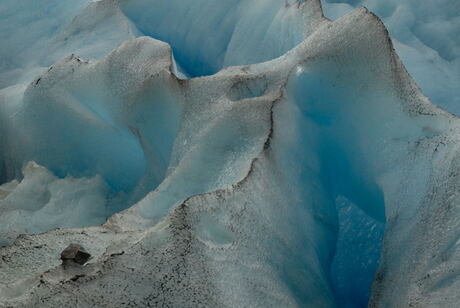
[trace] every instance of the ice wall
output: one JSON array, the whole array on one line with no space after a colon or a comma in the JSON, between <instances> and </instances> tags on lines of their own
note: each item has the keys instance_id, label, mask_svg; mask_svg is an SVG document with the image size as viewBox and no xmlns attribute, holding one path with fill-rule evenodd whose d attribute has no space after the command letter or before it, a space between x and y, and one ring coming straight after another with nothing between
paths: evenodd
<instances>
[{"instance_id":1,"label":"ice wall","mask_svg":"<svg viewBox=\"0 0 460 308\"><path fill-rule=\"evenodd\" d=\"M260 62L272 59L281 55L299 43L319 26L323 20L319 1L308 1L302 4L296 1L287 2L274 0L262 1L234 0L223 2L214 0L210 1L157 1L153 3L147 0L137 0L135 1L120 1L120 8L124 13L137 27L144 34L169 42L173 49L176 58L187 74L191 76L209 75L216 72L224 66L248 64ZM170 19L179 20L171 25Z\"/></svg>"}]
</instances>

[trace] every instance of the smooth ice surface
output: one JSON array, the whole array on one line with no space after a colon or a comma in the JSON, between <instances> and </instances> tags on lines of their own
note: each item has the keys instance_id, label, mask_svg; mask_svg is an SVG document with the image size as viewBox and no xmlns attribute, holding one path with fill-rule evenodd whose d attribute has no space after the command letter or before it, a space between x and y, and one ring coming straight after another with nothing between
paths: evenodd
<instances>
[{"instance_id":1,"label":"smooth ice surface","mask_svg":"<svg viewBox=\"0 0 460 308\"><path fill-rule=\"evenodd\" d=\"M460 120L430 103L407 73L380 18L365 9L358 9L334 21L324 18L319 1L182 0L6 1L0 5L2 35L0 77L0 243L9 245L0 249L0 306L27 307L107 306L242 307L385 307L424 306L451 307L458 303L459 273ZM455 44L434 43L427 21L417 32L418 44L394 15L409 23L411 14L396 15L411 7L406 2L392 9L391 2L375 8L390 28L396 47L431 46L440 56L455 64ZM70 243L80 243L93 257L84 267L62 268L58 255ZM450 83L429 85L453 107L456 99ZM429 65L402 50L403 61L413 59L421 71L446 68L441 64ZM326 4L326 13L340 15L351 7L345 4ZM416 20L428 16L424 9L436 7L421 6ZM26 35L29 45L18 34Z\"/></svg>"}]
</instances>

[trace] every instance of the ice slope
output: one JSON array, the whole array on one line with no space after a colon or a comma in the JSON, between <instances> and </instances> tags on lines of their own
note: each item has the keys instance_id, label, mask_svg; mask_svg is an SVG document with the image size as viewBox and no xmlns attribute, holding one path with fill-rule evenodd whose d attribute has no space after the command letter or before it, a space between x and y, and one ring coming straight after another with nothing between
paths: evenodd
<instances>
[{"instance_id":1,"label":"ice slope","mask_svg":"<svg viewBox=\"0 0 460 308\"><path fill-rule=\"evenodd\" d=\"M75 219L75 206L65 205L56 214L44 211L32 200L17 200L13 202L18 206L33 207L20 215L15 223L1 224L0 229L2 234L10 232L16 234L26 226L30 225L29 220L41 221L39 227L27 229L31 232L44 232L56 227L88 225L102 223L110 215L129 206L159 184L166 173L176 134L179 129L183 99L178 86L180 81L172 78L170 70L174 67L168 44L144 37L132 41L126 42L101 61L90 63L72 55L51 66L44 75L38 77L26 87L8 88L0 98L4 178L20 177L21 168L25 162L34 161L44 166L60 177L85 177L102 176L100 180L110 186L111 197L104 202L104 211L100 214L81 216L81 220ZM11 207L0 206L0 212L5 218ZM105 197L107 189L101 189L100 194ZM44 187L42 194L49 194L48 188ZM47 220L56 221L47 225ZM65 220L73 220L71 225ZM68 191L63 188L62 195ZM99 207L95 204L86 206Z\"/></svg>"},{"instance_id":2,"label":"ice slope","mask_svg":"<svg viewBox=\"0 0 460 308\"><path fill-rule=\"evenodd\" d=\"M7 174L14 174L24 161L33 160L62 175L70 174L80 176L89 172L102 175L112 187L118 190L125 190L135 186L144 173L146 164L153 164L149 171L153 180L160 181L166 170L181 112L181 95L173 86L178 81L171 81L169 70L173 66L169 46L164 43L145 38L140 38L135 41L128 41L101 61L90 63L72 55L65 58L49 68L45 74L38 77L21 92L12 94L15 99L8 95L1 96L4 118L2 123L8 133L5 134L8 159ZM141 121L142 117L153 117L151 122ZM150 151L150 157L144 157ZM155 98L150 95L155 92Z\"/></svg>"},{"instance_id":3,"label":"ice slope","mask_svg":"<svg viewBox=\"0 0 460 308\"><path fill-rule=\"evenodd\" d=\"M187 125L187 120L181 124L183 93L176 86L180 83L161 70L167 67L176 75L183 79L185 75L209 74L228 64L243 64L265 60L278 56L295 46L324 22L319 1L287 4L272 0L258 4L248 1L227 4L232 11L214 1L203 3L208 9L197 11L198 17L189 11L196 4L179 5L175 2L163 1L152 5L151 1L121 1L105 0L90 3L82 10L77 2L67 4L54 2L32 6L45 12L38 21L32 18L24 5L5 3L3 14L7 16L2 27L21 22L23 26L5 36L4 40L12 48L1 50L11 58L6 62L19 66L12 71L25 71L18 79L10 78L11 70L0 71L2 76L14 85L0 90L2 141L4 150L0 154L0 179L4 182L20 178L23 165L29 161L35 161L59 176L88 177L99 175L117 194L108 206L112 213L131 205L159 184L166 174L174 142L179 147L169 169L175 165L182 150L180 143L192 141L190 134L175 138L179 125ZM131 54L130 50L118 51L130 56L124 58L113 53L104 60L98 60L121 42L144 33L168 40L176 52L178 63L165 49L157 55L147 48L140 54ZM187 180L177 171L177 178L193 183L165 196L171 201L161 202L166 211L174 203L192 194L204 192L221 185L223 181L232 182L232 178L221 176L219 182L208 187L207 181L213 183L218 172L208 167L206 172L189 172L202 177ZM14 40L37 22L43 25L37 27L42 35L36 35L38 46L28 49ZM170 18L166 15L175 10L181 21L176 28L168 27ZM229 17L228 31L215 31L216 27L225 26L218 17L224 15ZM224 132L231 123L214 119L216 126ZM66 17L58 22L45 17L58 12ZM239 146L235 138L235 144L221 160L228 160L233 150ZM156 68L144 63L148 58L161 64ZM202 152L193 150L187 157L191 160ZM194 132L200 137L200 129L190 120ZM229 163L226 172L239 174ZM168 190L169 181L165 181L159 190ZM254 31L249 38L246 30L254 26ZM259 15L256 23L250 20L254 14ZM228 134L228 139L221 142L230 142L234 135ZM209 111L206 121L215 115ZM235 109L235 116L244 111ZM235 135L245 134L242 128ZM48 119L45 123L39 123L43 117ZM132 50L140 47L128 44ZM278 39L281 32L284 39ZM206 44L201 43L206 36Z\"/></svg>"},{"instance_id":4,"label":"ice slope","mask_svg":"<svg viewBox=\"0 0 460 308\"><path fill-rule=\"evenodd\" d=\"M391 35L398 54L411 75L429 98L450 112L460 115L460 56L460 15L460 2L456 0L426 0L422 1L410 0L390 0L386 1L374 0L324 0L323 5L326 17L335 19L357 7L365 6L382 18Z\"/></svg>"},{"instance_id":5,"label":"ice slope","mask_svg":"<svg viewBox=\"0 0 460 308\"><path fill-rule=\"evenodd\" d=\"M146 36L128 40L104 58L87 62L74 55L65 58L28 84L3 89L0 102L3 178L11 181L1 186L0 212L6 213L27 207L32 221L55 217L46 210L65 203L62 209L72 216L73 202L113 212L136 202L134 206L111 217L103 226L74 229L58 229L38 235L20 235L11 246L0 248L0 305L24 307L90 306L144 306L365 307L380 252L381 228L385 228L381 257L370 300L370 306L420 306L451 307L458 302L458 262L460 120L430 103L413 82L396 55L385 27L376 16L362 8L332 23L322 17L317 0L280 7L273 20L288 13L315 20L317 25L293 41L277 43L281 57L263 63L226 68L213 75L182 80L168 45ZM128 17L139 29L153 12L172 10L166 1L152 12L144 9L148 1L97 1L101 7L117 5L125 16L141 11L145 18ZM93 256L84 267L62 268L58 254L71 242L81 243ZM189 43L172 47L178 60L181 49L199 59L200 51L194 43L202 29L191 13L182 29L188 29ZM180 63L185 72L192 75L206 68L196 59ZM14 180L25 161L32 159L57 173L61 178L30 162L24 170L24 179ZM210 49L208 72L223 65L215 50ZM242 62L269 59L270 54L258 53L245 60L243 53L235 57ZM209 13L202 16L210 18L220 10L209 1ZM44 196L39 205L29 200L29 195ZM234 23L245 29L244 15ZM186 3L177 10L188 12ZM270 34L254 36L261 41ZM223 38L209 38L216 44ZM100 203L83 198L96 198Z\"/></svg>"},{"instance_id":6,"label":"ice slope","mask_svg":"<svg viewBox=\"0 0 460 308\"><path fill-rule=\"evenodd\" d=\"M73 53L86 58L101 58L111 51L114 47L128 39L139 35L138 31L113 3L93 2L89 0L62 1L56 0L4 0L0 5L0 21L2 48L0 48L0 88L2 88L20 83L27 83L50 66L60 59Z\"/></svg>"},{"instance_id":7,"label":"ice slope","mask_svg":"<svg viewBox=\"0 0 460 308\"><path fill-rule=\"evenodd\" d=\"M107 210L106 206L110 191L98 175L92 178L81 178L77 179L69 177L61 179L50 173L47 169L30 161L23 170L23 179L19 182L15 180L11 182L0 185L0 245L13 242L19 234L23 234L44 232L57 227L77 227L98 225L103 223L111 213Z\"/></svg>"},{"instance_id":8,"label":"ice slope","mask_svg":"<svg viewBox=\"0 0 460 308\"><path fill-rule=\"evenodd\" d=\"M224 66L248 64L265 61L280 56L302 41L324 21L319 1L309 1L305 2L269 0L261 1L239 0L222 1L214 0L187 1L180 0L164 1L134 0L117 1L121 10L137 27L144 35L148 35L170 43L174 52L175 57L186 72L192 76L208 75L216 72ZM172 24L170 20L178 20Z\"/></svg>"},{"instance_id":9,"label":"ice slope","mask_svg":"<svg viewBox=\"0 0 460 308\"><path fill-rule=\"evenodd\" d=\"M295 1L287 6L283 1L267 0L261 2L233 0L225 3L216 0L195 2L197 1L104 0L100 1L80 0L75 1L43 0L4 0L0 6L0 22L2 46L0 50L0 88L31 81L35 76L60 59L73 53L85 59L100 59L121 43L131 38L147 35L166 41L171 45L179 62L187 75L198 76L214 73L224 66L259 62L279 56L299 43L322 22L322 12L318 1L310 1L301 5ZM178 20L171 25L171 20Z\"/></svg>"}]
</instances>

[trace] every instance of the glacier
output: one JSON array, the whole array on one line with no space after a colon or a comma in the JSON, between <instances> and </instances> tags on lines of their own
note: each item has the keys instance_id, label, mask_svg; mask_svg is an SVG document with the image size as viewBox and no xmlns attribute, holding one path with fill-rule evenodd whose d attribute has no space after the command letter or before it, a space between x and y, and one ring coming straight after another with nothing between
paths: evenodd
<instances>
[{"instance_id":1,"label":"glacier","mask_svg":"<svg viewBox=\"0 0 460 308\"><path fill-rule=\"evenodd\" d=\"M432 0L420 5L414 1L374 1L184 0L103 0L99 1L5 0L0 3L0 299L0 307L455 307L459 303L460 239L460 143L458 42L451 30L458 31L455 1L445 0L445 12ZM81 244L92 256L85 265L62 266L59 254L71 243ZM446 15L453 23L436 27Z\"/></svg>"}]
</instances>

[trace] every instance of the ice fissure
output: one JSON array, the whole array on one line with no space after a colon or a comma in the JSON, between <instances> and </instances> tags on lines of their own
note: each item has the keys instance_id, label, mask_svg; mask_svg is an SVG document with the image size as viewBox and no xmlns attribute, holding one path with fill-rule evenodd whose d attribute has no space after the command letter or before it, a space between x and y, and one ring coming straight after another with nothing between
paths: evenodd
<instances>
[{"instance_id":1,"label":"ice fissure","mask_svg":"<svg viewBox=\"0 0 460 308\"><path fill-rule=\"evenodd\" d=\"M395 52L387 30L377 16L362 8L332 22L323 17L320 1L183 1L115 0L63 2L43 5L47 12L60 12L66 21L56 22L31 15L12 0L0 5L0 16L42 26L43 31L34 43L38 51L35 59L18 44L0 51L7 61L0 66L0 160L0 245L0 305L19 307L113 306L122 307L337 307L392 307L423 306L450 307L459 301L457 272L460 267L458 245L459 213L460 120L432 104L411 79ZM92 257L84 266L62 267L59 255L71 243L79 243ZM1 39L14 44L14 37L4 32Z\"/></svg>"}]
</instances>

